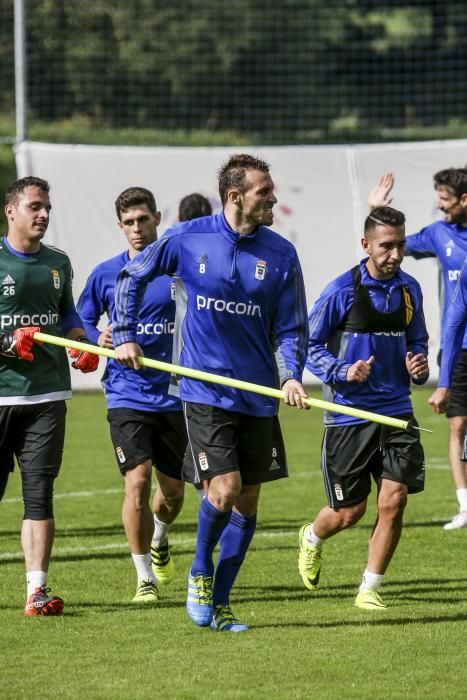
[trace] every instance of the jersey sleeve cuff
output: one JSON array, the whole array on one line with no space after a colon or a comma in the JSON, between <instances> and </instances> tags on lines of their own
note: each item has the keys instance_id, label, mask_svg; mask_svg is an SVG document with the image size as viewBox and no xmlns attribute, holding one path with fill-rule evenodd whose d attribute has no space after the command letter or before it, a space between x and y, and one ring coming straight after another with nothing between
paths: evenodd
<instances>
[{"instance_id":1,"label":"jersey sleeve cuff","mask_svg":"<svg viewBox=\"0 0 467 700\"><path fill-rule=\"evenodd\" d=\"M124 332L114 333L113 332L112 336L114 347L117 347L123 344L131 342L136 343L137 341L136 337L136 333L133 333L129 331Z\"/></svg>"},{"instance_id":2,"label":"jersey sleeve cuff","mask_svg":"<svg viewBox=\"0 0 467 700\"><path fill-rule=\"evenodd\" d=\"M347 375L348 371L352 364L346 363L340 366L337 372L337 380L340 381L346 381L347 379Z\"/></svg>"}]
</instances>

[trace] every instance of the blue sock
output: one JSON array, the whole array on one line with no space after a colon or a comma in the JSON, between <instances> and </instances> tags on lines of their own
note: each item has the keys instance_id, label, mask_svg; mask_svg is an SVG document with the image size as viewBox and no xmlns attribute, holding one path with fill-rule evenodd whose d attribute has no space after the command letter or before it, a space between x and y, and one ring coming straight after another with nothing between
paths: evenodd
<instances>
[{"instance_id":1,"label":"blue sock","mask_svg":"<svg viewBox=\"0 0 467 700\"><path fill-rule=\"evenodd\" d=\"M214 507L206 496L203 500L200 506L198 519L197 540L195 557L191 569L192 576L201 574L212 578L214 570L212 555L224 529L228 525L231 515L231 511L223 513Z\"/></svg>"},{"instance_id":2,"label":"blue sock","mask_svg":"<svg viewBox=\"0 0 467 700\"><path fill-rule=\"evenodd\" d=\"M254 534L256 527L256 515L247 518L236 512L232 512L229 523L222 534L220 541L220 552L213 589L213 605L228 605L231 590Z\"/></svg>"}]
</instances>

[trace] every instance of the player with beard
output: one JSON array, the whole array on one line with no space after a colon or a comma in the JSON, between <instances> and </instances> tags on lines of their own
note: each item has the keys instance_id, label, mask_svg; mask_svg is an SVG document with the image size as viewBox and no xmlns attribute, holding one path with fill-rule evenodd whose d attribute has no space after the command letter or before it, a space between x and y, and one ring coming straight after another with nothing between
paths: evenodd
<instances>
[{"instance_id":1,"label":"player with beard","mask_svg":"<svg viewBox=\"0 0 467 700\"><path fill-rule=\"evenodd\" d=\"M292 244L270 229L276 198L268 164L250 155L240 154L230 158L219 170L219 191L223 208L219 214L178 224L126 266L119 276L116 293L113 335L117 358L125 365L137 370L142 351L137 342L138 313L147 284L160 274L174 274L177 278L176 354L181 365L269 386L281 386L287 403L303 408L305 394L301 381L308 337L304 285L296 252ZM285 457L277 414L277 400L220 385L184 378L179 381L189 438L184 467L184 479L191 482L208 481L208 492L199 510L196 551L188 579L187 612L194 623L224 632L243 632L249 628L236 619L230 607L230 592L255 531L258 502L262 483L287 476ZM220 555L214 572L213 551L220 540Z\"/></svg>"},{"instance_id":2,"label":"player with beard","mask_svg":"<svg viewBox=\"0 0 467 700\"><path fill-rule=\"evenodd\" d=\"M446 335L444 325L447 312L451 304L453 295L460 272L467 254L467 167L444 169L434 174L434 185L438 200L438 209L444 214L444 219L430 224L417 233L407 236L406 243L407 254L416 258L437 257L442 273L442 290L444 299L441 324L441 356L444 346L443 339ZM467 427L467 329L466 329L450 385L450 399L446 411L450 426L449 455L453 479L456 489L459 511L451 520L443 526L446 531L467 527L467 457L463 450ZM370 193L368 203L370 208L390 203L394 179L393 175L389 173L382 177ZM435 408L436 397L431 396L428 402Z\"/></svg>"},{"instance_id":3,"label":"player with beard","mask_svg":"<svg viewBox=\"0 0 467 700\"><path fill-rule=\"evenodd\" d=\"M410 383L422 384L428 380L428 337L423 314L421 289L416 280L400 269L405 250L405 215L389 206L373 209L365 222L362 246L367 257L357 266L326 285L309 316L310 339L307 368L325 383L325 399L338 403L414 422L410 397ZM377 516L369 543L367 564L355 602L357 607L369 610L387 609L379 593L385 573L399 541L408 494L422 491L424 487L424 456L417 432L389 427L348 416L327 412L324 419L325 425L321 464L328 503L311 523L304 525L300 531L299 571L305 587L314 592L320 581L322 550L325 541L342 530L356 524L364 515L373 479L377 488Z\"/></svg>"}]
</instances>

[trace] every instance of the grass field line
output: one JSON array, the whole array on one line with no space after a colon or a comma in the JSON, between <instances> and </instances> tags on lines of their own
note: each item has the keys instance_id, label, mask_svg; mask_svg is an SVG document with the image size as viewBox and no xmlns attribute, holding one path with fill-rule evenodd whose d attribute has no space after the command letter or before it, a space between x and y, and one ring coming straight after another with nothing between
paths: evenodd
<instances>
[{"instance_id":1,"label":"grass field line","mask_svg":"<svg viewBox=\"0 0 467 700\"><path fill-rule=\"evenodd\" d=\"M114 489L93 490L59 493L54 495L54 500L69 498L85 498L99 496L104 495L108 495L123 494L124 492L122 488ZM3 499L2 504L6 504L22 502L22 497L15 497Z\"/></svg>"},{"instance_id":2,"label":"grass field line","mask_svg":"<svg viewBox=\"0 0 467 700\"><path fill-rule=\"evenodd\" d=\"M60 493L55 494L54 500L73 498L89 498L109 495L124 494L123 488L111 488L113 489L88 490ZM304 478L312 476L321 476L321 470L306 470L308 471L294 472L290 474L291 478ZM430 460L430 462L427 466L428 469L445 471L451 469L449 464L442 462L439 463L435 460ZM22 498L20 497L5 498L0 502L4 505L9 504L22 503Z\"/></svg>"},{"instance_id":3,"label":"grass field line","mask_svg":"<svg viewBox=\"0 0 467 700\"><path fill-rule=\"evenodd\" d=\"M63 555L67 556L81 553L85 553L114 550L129 550L129 544L123 540L120 542L110 543L102 545L94 545L71 547L60 547L55 546L53 550L54 555ZM257 530L255 534L255 539L271 539L281 537L297 537L297 532L294 528L293 530L280 530L272 532ZM182 546L189 545L194 547L196 540L196 533L189 537L184 537L170 536L170 545ZM14 560L24 555L20 549L15 552L4 552L0 554L0 560L5 561Z\"/></svg>"}]
</instances>

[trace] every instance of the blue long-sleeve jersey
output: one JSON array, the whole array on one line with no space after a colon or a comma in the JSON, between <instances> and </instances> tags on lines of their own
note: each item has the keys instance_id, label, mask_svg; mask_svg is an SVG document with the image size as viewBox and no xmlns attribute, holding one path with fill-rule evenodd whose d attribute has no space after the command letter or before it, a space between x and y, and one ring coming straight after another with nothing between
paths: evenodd
<instances>
[{"instance_id":1,"label":"blue long-sleeve jersey","mask_svg":"<svg viewBox=\"0 0 467 700\"><path fill-rule=\"evenodd\" d=\"M168 230L160 240L152 244L126 266L119 275L116 292L113 334L115 345L138 340L136 334L138 311L148 283L160 274L174 274L177 278L176 301L177 305L175 337L177 361L184 366L277 388L290 377L301 381L308 339L305 295L301 269L295 249L292 244L268 228L259 225L252 234L241 236L231 229L224 215L220 214L181 223ZM277 401L268 397L223 386L184 378L180 382L180 396L186 401L214 405L224 409L256 416L271 416L277 412Z\"/></svg>"},{"instance_id":2,"label":"blue long-sleeve jersey","mask_svg":"<svg viewBox=\"0 0 467 700\"><path fill-rule=\"evenodd\" d=\"M443 343L443 352L441 361L440 374L438 382L438 387L450 387L452 378L453 369L459 354L463 346L463 339L465 336L467 317L467 259L463 264L459 278L449 306L447 310L443 327L442 339Z\"/></svg>"},{"instance_id":3,"label":"blue long-sleeve jersey","mask_svg":"<svg viewBox=\"0 0 467 700\"><path fill-rule=\"evenodd\" d=\"M442 221L436 221L415 234L409 235L406 239L406 246L407 254L416 258L437 257L441 268L442 276L442 294L440 302L442 306L441 328L443 329L447 312L449 308L460 272L467 254L467 229L455 224ZM467 349L467 328L463 338L462 347ZM441 343L441 348L445 347L442 332Z\"/></svg>"},{"instance_id":4,"label":"blue long-sleeve jersey","mask_svg":"<svg viewBox=\"0 0 467 700\"><path fill-rule=\"evenodd\" d=\"M385 281L377 280L371 277L363 260L360 264L361 284L367 287L372 305L380 313L391 313L400 307L404 287L409 291L411 300L411 319L405 331L365 333L339 330L354 302L354 283L351 271L346 272L327 285L316 302L309 316L309 349L306 367L326 385L323 392L326 400L392 416L411 412L410 389L410 377L406 367L406 352L428 354L428 338L422 306L422 293L419 284L414 278L400 270L392 279ZM362 383L348 382L346 378L349 367L359 360L368 360L372 355L376 358L368 380ZM350 425L364 422L359 419L326 411L324 419L326 425ZM336 349L334 355L328 348L329 344ZM416 383L425 383L425 379Z\"/></svg>"},{"instance_id":5,"label":"blue long-sleeve jersey","mask_svg":"<svg viewBox=\"0 0 467 700\"><path fill-rule=\"evenodd\" d=\"M137 371L123 366L115 360L108 359L102 382L108 408L129 408L146 411L174 411L182 409L180 399L169 394L170 374L146 368ZM174 285L172 278L166 275L152 281L148 287L148 293L140 309L135 327L136 339L146 356L167 362L172 362L173 334L175 314ZM78 308L88 337L95 345L101 332L97 327L100 319L105 313L110 320L113 312L116 281L118 274L129 261L128 251L100 264L93 270L78 301Z\"/></svg>"}]
</instances>

